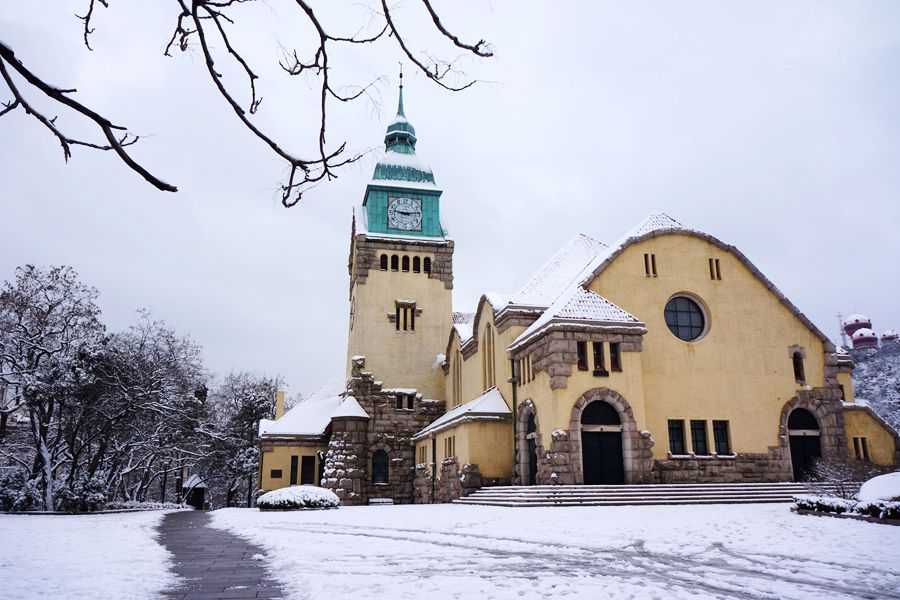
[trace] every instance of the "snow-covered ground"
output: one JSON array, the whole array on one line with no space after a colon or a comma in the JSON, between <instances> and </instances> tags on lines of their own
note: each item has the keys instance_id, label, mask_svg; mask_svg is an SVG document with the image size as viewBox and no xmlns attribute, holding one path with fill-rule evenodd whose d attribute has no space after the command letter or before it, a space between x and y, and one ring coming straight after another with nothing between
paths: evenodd
<instances>
[{"instance_id":1,"label":"snow-covered ground","mask_svg":"<svg viewBox=\"0 0 900 600\"><path fill-rule=\"evenodd\" d=\"M174 587L177 578L169 570L169 554L155 540L155 529L164 513L160 511L93 515L42 516L38 515L0 515L0 597L21 600L39 599L92 600L142 600L156 598L163 589Z\"/></svg>"},{"instance_id":2,"label":"snow-covered ground","mask_svg":"<svg viewBox=\"0 0 900 600\"><path fill-rule=\"evenodd\" d=\"M771 505L548 508L506 508L459 505L352 507L329 511L265 512L243 509L225 509L213 512L212 525L244 536L265 549L267 563L293 599L391 598L477 598L482 599L613 598L900 598L900 527L822 517L793 515L786 504Z\"/></svg>"}]
</instances>

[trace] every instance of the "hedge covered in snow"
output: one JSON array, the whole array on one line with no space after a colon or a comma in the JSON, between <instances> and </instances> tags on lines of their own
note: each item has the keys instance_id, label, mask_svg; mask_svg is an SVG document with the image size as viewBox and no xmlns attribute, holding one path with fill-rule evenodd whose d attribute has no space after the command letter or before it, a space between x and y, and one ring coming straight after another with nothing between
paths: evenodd
<instances>
[{"instance_id":1,"label":"hedge covered in snow","mask_svg":"<svg viewBox=\"0 0 900 600\"><path fill-rule=\"evenodd\" d=\"M825 513L846 514L852 514L884 519L900 520L900 471L872 478L863 484L855 500L849 500L832 496L825 496L803 495L794 497L796 509Z\"/></svg>"},{"instance_id":2,"label":"hedge covered in snow","mask_svg":"<svg viewBox=\"0 0 900 600\"><path fill-rule=\"evenodd\" d=\"M327 509L340 507L340 500L334 493L326 489L311 485L296 485L271 491L260 496L257 500L257 505L260 509L267 510Z\"/></svg>"}]
</instances>

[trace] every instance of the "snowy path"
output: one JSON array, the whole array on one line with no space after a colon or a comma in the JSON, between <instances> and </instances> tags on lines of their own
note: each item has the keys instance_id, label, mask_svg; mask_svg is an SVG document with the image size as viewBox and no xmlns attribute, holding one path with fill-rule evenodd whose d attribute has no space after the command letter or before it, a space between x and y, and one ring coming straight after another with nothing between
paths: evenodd
<instances>
[{"instance_id":1,"label":"snowy path","mask_svg":"<svg viewBox=\"0 0 900 600\"><path fill-rule=\"evenodd\" d=\"M506 509L489 507L437 506L360 507L313 513L264 513L230 510L213 512L214 524L241 534L264 547L275 573L289 574L282 583L298 599L358 597L360 593L370 598L419 598L430 593L437 598L658 598L900 598L900 528L793 515L785 505L769 506L659 507L616 507L556 509Z\"/></svg>"},{"instance_id":2,"label":"snowy path","mask_svg":"<svg viewBox=\"0 0 900 600\"><path fill-rule=\"evenodd\" d=\"M282 598L281 591L266 571L264 562L253 558L259 555L261 549L225 531L208 527L209 519L208 513L197 511L178 511L166 515L159 528L161 544L172 553L174 570L181 577L181 586L167 590L164 597L173 600L221 600L255 598Z\"/></svg>"},{"instance_id":3,"label":"snowy path","mask_svg":"<svg viewBox=\"0 0 900 600\"><path fill-rule=\"evenodd\" d=\"M158 597L161 591L175 584L177 578L169 570L170 556L157 542L155 528L163 517L163 511L94 515L0 515L0 597L19 600L41 599L92 600L146 600Z\"/></svg>"}]
</instances>

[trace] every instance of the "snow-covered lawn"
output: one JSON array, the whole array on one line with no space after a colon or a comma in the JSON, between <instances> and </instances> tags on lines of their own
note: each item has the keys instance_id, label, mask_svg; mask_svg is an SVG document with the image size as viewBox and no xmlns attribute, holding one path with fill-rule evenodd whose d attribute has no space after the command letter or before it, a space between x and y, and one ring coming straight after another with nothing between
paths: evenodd
<instances>
[{"instance_id":1,"label":"snow-covered lawn","mask_svg":"<svg viewBox=\"0 0 900 600\"><path fill-rule=\"evenodd\" d=\"M0 515L0 597L21 600L35 599L96 600L132 600L156 598L162 590L175 585L176 578L169 570L169 554L155 540L155 529L164 513L160 511L93 515L53 516L29 515Z\"/></svg>"},{"instance_id":2,"label":"snow-covered lawn","mask_svg":"<svg viewBox=\"0 0 900 600\"><path fill-rule=\"evenodd\" d=\"M391 598L491 598L508 599L579 598L594 600L605 598L900 598L900 527L822 517L793 515L786 504L771 505L548 508L507 508L458 505L351 507L328 511L270 512L242 509L214 511L212 525L243 536L266 549L267 565L294 599Z\"/></svg>"}]
</instances>

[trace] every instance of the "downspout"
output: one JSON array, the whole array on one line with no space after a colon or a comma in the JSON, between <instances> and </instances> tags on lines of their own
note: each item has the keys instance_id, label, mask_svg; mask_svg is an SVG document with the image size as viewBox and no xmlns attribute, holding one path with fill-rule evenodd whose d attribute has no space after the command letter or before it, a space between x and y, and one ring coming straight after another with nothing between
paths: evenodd
<instances>
[{"instance_id":1,"label":"downspout","mask_svg":"<svg viewBox=\"0 0 900 600\"><path fill-rule=\"evenodd\" d=\"M511 383L512 389L512 397L513 445L513 480L517 477L518 473L517 428L517 384L518 380L517 365L517 361L510 358L512 376L507 380Z\"/></svg>"}]
</instances>

